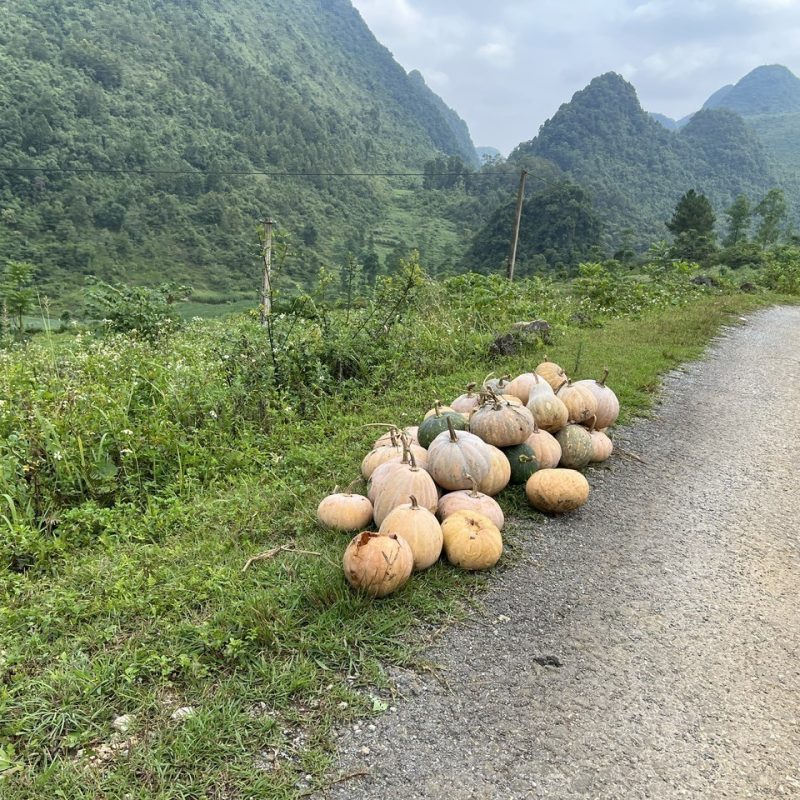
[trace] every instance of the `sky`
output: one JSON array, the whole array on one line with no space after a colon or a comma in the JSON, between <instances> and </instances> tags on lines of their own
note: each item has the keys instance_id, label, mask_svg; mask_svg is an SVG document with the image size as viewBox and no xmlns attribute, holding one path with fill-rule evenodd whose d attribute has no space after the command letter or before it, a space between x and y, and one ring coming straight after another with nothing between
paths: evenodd
<instances>
[{"instance_id":1,"label":"sky","mask_svg":"<svg viewBox=\"0 0 800 800\"><path fill-rule=\"evenodd\" d=\"M352 0L372 31L408 71L418 69L432 88L468 122L476 146L496 146L505 156L519 143L533 138L541 125L596 75L611 71L620 73L636 87L643 108L678 119L698 109L714 90L738 80L758 65L780 63L800 77L800 0Z\"/></svg>"}]
</instances>

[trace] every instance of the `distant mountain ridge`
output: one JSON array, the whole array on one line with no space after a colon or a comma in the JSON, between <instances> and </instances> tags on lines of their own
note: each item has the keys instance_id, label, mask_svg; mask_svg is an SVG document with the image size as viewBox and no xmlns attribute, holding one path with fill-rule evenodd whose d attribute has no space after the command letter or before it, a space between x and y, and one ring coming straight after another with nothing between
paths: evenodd
<instances>
[{"instance_id":1,"label":"distant mountain ridge","mask_svg":"<svg viewBox=\"0 0 800 800\"><path fill-rule=\"evenodd\" d=\"M642 109L633 86L616 73L608 73L594 79L543 125L538 136L518 146L508 159L512 162L532 154L557 164L573 181L590 190L596 207L605 220L613 241L618 240L625 228L632 229L641 244L665 236L664 225L680 196L690 187L705 192L720 211L742 192L752 197L762 194L776 183L763 148L755 136L737 115L724 110L706 110L697 114L680 132L670 132Z\"/></svg>"},{"instance_id":2,"label":"distant mountain ridge","mask_svg":"<svg viewBox=\"0 0 800 800\"><path fill-rule=\"evenodd\" d=\"M710 96L703 106L704 109L715 108L724 108L746 117L767 114L780 114L800 112L800 78L796 77L789 69L781 65L759 66L746 75L735 85L724 87Z\"/></svg>"}]
</instances>

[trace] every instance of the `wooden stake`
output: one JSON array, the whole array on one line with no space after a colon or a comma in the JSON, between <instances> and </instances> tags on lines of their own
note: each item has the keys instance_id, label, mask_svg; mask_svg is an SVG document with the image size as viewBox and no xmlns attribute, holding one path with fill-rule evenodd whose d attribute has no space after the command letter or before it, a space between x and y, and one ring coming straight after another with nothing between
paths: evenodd
<instances>
[{"instance_id":1,"label":"wooden stake","mask_svg":"<svg viewBox=\"0 0 800 800\"><path fill-rule=\"evenodd\" d=\"M263 283L261 297L261 314L260 321L262 326L266 326L268 317L271 313L271 269L272 247L272 233L275 222L270 219L263 220L264 228L264 242L262 252L263 262L264 266L263 271Z\"/></svg>"},{"instance_id":2,"label":"wooden stake","mask_svg":"<svg viewBox=\"0 0 800 800\"><path fill-rule=\"evenodd\" d=\"M525 184L528 173L528 170L522 170L521 174L515 213L515 225L511 248L508 263L508 278L509 282L513 281L520 227L522 208L523 207Z\"/></svg>"}]
</instances>

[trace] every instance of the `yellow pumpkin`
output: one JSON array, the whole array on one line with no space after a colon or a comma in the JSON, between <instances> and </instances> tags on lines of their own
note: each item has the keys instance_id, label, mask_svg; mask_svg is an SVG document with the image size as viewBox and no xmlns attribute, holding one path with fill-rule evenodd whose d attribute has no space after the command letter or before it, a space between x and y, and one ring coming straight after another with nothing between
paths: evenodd
<instances>
[{"instance_id":1,"label":"yellow pumpkin","mask_svg":"<svg viewBox=\"0 0 800 800\"><path fill-rule=\"evenodd\" d=\"M561 400L567 408L570 422L588 425L594 424L597 410L597 401L590 390L582 386L567 381L560 387L556 393L557 398Z\"/></svg>"},{"instance_id":2,"label":"yellow pumpkin","mask_svg":"<svg viewBox=\"0 0 800 800\"><path fill-rule=\"evenodd\" d=\"M435 515L420 506L415 497L411 496L410 503L401 505L390 512L380 525L380 533L395 533L402 537L410 546L414 557L414 571L427 569L439 559L443 545L443 536L440 524Z\"/></svg>"},{"instance_id":3,"label":"yellow pumpkin","mask_svg":"<svg viewBox=\"0 0 800 800\"><path fill-rule=\"evenodd\" d=\"M501 531L504 525L504 514L498 503L491 497L477 490L477 486L473 484L473 488L469 490L463 490L447 493L440 498L436 516L442 521L457 511L465 510L479 513L489 518Z\"/></svg>"},{"instance_id":4,"label":"yellow pumpkin","mask_svg":"<svg viewBox=\"0 0 800 800\"><path fill-rule=\"evenodd\" d=\"M487 517L474 511L459 510L447 517L442 524L444 550L449 561L456 566L472 571L487 569L495 565L502 555L503 546L501 533L495 524Z\"/></svg>"},{"instance_id":5,"label":"yellow pumpkin","mask_svg":"<svg viewBox=\"0 0 800 800\"><path fill-rule=\"evenodd\" d=\"M383 597L399 589L406 583L412 572L414 560L410 546L405 540L395 534L383 534L372 532L362 532L352 539L343 556L343 568L346 579L352 587L374 597Z\"/></svg>"},{"instance_id":6,"label":"yellow pumpkin","mask_svg":"<svg viewBox=\"0 0 800 800\"><path fill-rule=\"evenodd\" d=\"M368 498L361 495L346 492L332 494L324 498L318 506L317 513L318 522L327 527L343 531L351 531L362 530L369 525L372 520L373 509L372 504Z\"/></svg>"},{"instance_id":7,"label":"yellow pumpkin","mask_svg":"<svg viewBox=\"0 0 800 800\"><path fill-rule=\"evenodd\" d=\"M537 426L532 435L524 442L529 445L533 450L540 468L553 468L558 466L562 454L561 447L557 440L553 435Z\"/></svg>"},{"instance_id":8,"label":"yellow pumpkin","mask_svg":"<svg viewBox=\"0 0 800 800\"><path fill-rule=\"evenodd\" d=\"M486 445L491 455L490 467L484 479L478 484L478 488L484 493L490 496L494 496L500 493L508 484L511 478L511 466L505 454L498 448L488 444Z\"/></svg>"},{"instance_id":9,"label":"yellow pumpkin","mask_svg":"<svg viewBox=\"0 0 800 800\"><path fill-rule=\"evenodd\" d=\"M585 477L577 471L570 469L556 468L558 469L542 469L533 474L528 480L525 487L526 496L530 504L538 510L550 513L561 513L571 511L585 504L589 496L589 484Z\"/></svg>"},{"instance_id":10,"label":"yellow pumpkin","mask_svg":"<svg viewBox=\"0 0 800 800\"><path fill-rule=\"evenodd\" d=\"M550 385L554 391L567 379L566 373L559 365L549 361L545 355L545 360L537 366L535 372L546 380Z\"/></svg>"},{"instance_id":11,"label":"yellow pumpkin","mask_svg":"<svg viewBox=\"0 0 800 800\"><path fill-rule=\"evenodd\" d=\"M556 396L537 393L531 396L527 407L531 412L538 427L547 432L554 433L558 431L567 424L569 417L569 412L563 402Z\"/></svg>"}]
</instances>

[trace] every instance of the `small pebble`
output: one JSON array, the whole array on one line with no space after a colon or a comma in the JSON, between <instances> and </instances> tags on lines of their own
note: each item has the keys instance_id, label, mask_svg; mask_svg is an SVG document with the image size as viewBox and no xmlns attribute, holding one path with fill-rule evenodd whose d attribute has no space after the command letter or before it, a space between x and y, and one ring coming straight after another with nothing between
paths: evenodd
<instances>
[{"instance_id":1,"label":"small pebble","mask_svg":"<svg viewBox=\"0 0 800 800\"><path fill-rule=\"evenodd\" d=\"M196 710L190 706L185 706L178 709L171 714L171 719L175 721L182 721L192 717L196 714Z\"/></svg>"}]
</instances>

